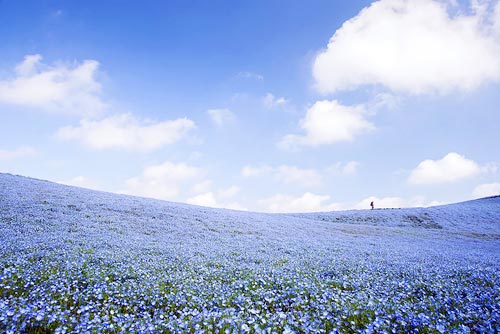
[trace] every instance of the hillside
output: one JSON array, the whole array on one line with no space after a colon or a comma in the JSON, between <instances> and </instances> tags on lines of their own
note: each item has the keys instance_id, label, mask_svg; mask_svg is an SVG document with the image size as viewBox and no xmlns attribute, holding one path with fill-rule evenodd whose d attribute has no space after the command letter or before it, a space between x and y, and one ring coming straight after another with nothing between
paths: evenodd
<instances>
[{"instance_id":1,"label":"hillside","mask_svg":"<svg viewBox=\"0 0 500 334\"><path fill-rule=\"evenodd\" d=\"M316 213L295 215L299 217L306 217L316 221L325 221L337 223L344 223L377 226L400 227L410 227L430 229L442 229L452 232L465 232L499 234L500 230L500 196L494 196L470 201L446 205L424 208L388 209L362 210L358 210L339 212Z\"/></svg>"},{"instance_id":2,"label":"hillside","mask_svg":"<svg viewBox=\"0 0 500 334\"><path fill-rule=\"evenodd\" d=\"M88 190L7 174L0 175L0 332L141 332L278 332L382 332L386 330L400 332L432 331L445 332L481 331L500 327L500 196L455 204L426 208L371 210L303 214L267 214L208 208Z\"/></svg>"}]
</instances>

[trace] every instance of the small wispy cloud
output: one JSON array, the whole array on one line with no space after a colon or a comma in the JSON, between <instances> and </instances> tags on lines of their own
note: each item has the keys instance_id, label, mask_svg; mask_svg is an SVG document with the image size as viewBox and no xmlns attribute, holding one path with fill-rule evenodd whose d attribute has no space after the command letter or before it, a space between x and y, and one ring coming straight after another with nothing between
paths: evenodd
<instances>
[{"instance_id":1,"label":"small wispy cloud","mask_svg":"<svg viewBox=\"0 0 500 334\"><path fill-rule=\"evenodd\" d=\"M360 163L356 161L350 161L345 163L343 162L337 162L329 166L327 169L328 172L335 175L352 175L356 174Z\"/></svg>"},{"instance_id":2,"label":"small wispy cloud","mask_svg":"<svg viewBox=\"0 0 500 334\"><path fill-rule=\"evenodd\" d=\"M258 73L253 72L249 71L242 71L237 74L237 77L247 79L251 79L260 81L264 80L264 76Z\"/></svg>"},{"instance_id":3,"label":"small wispy cloud","mask_svg":"<svg viewBox=\"0 0 500 334\"><path fill-rule=\"evenodd\" d=\"M229 109L225 108L221 109L213 109L207 110L207 112L210 117L212 121L216 126L221 127L225 125L234 121L235 119L235 115Z\"/></svg>"},{"instance_id":4,"label":"small wispy cloud","mask_svg":"<svg viewBox=\"0 0 500 334\"><path fill-rule=\"evenodd\" d=\"M271 93L267 93L262 100L265 107L270 108L276 107L279 106L283 106L287 104L288 104L289 101L286 98L282 97L276 97L272 94Z\"/></svg>"}]
</instances>

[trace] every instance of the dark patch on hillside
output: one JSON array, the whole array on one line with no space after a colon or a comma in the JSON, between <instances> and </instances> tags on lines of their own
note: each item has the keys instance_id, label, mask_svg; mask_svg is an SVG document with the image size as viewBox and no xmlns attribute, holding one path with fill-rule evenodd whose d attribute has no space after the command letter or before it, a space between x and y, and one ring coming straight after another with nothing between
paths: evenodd
<instances>
[{"instance_id":1,"label":"dark patch on hillside","mask_svg":"<svg viewBox=\"0 0 500 334\"><path fill-rule=\"evenodd\" d=\"M432 219L427 213L425 213L420 216L412 215L407 215L403 216L403 221L410 223L412 227L420 227L428 229L442 229L443 227Z\"/></svg>"}]
</instances>

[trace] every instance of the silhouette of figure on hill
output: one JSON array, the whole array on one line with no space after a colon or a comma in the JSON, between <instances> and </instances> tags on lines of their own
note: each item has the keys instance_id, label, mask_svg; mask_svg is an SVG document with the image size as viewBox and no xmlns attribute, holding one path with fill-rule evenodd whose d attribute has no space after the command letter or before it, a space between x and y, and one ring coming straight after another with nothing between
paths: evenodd
<instances>
[{"instance_id":1,"label":"silhouette of figure on hill","mask_svg":"<svg viewBox=\"0 0 500 334\"><path fill-rule=\"evenodd\" d=\"M371 206L371 210L375 209L374 208L374 201L371 201L370 206Z\"/></svg>"}]
</instances>

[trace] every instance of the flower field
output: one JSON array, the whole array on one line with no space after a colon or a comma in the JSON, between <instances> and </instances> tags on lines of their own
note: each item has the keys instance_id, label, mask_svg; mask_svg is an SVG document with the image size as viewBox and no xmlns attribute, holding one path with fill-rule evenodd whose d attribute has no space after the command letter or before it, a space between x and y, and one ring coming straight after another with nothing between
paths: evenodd
<instances>
[{"instance_id":1,"label":"flower field","mask_svg":"<svg viewBox=\"0 0 500 334\"><path fill-rule=\"evenodd\" d=\"M500 196L433 208L396 209L305 214L268 214L206 208L88 190L0 173L0 333L416 333L500 333Z\"/></svg>"}]
</instances>

